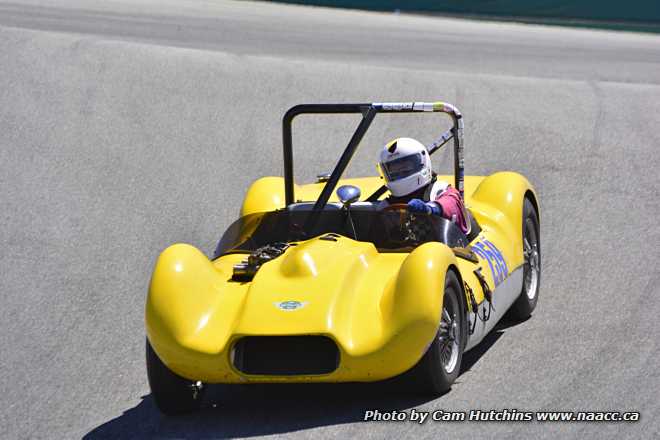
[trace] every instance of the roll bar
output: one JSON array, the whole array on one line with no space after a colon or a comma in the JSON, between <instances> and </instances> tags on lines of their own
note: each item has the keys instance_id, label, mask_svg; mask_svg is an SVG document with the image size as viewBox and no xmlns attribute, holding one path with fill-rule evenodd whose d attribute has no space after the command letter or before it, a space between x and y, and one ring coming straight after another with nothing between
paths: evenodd
<instances>
[{"instance_id":1,"label":"roll bar","mask_svg":"<svg viewBox=\"0 0 660 440\"><path fill-rule=\"evenodd\" d=\"M454 164L455 186L463 200L464 196L463 118L459 110L450 103L439 102L393 102L342 104L303 104L294 106L287 111L283 118L283 137L285 200L286 206L295 203L293 168L292 137L292 123L295 117L302 114L335 114L358 113L362 114L362 119L341 156L339 161L330 176L316 202L313 211L317 212L323 209L365 134L377 113L439 112L448 114L452 118L453 126L436 141L426 148L431 155L450 140L454 139ZM377 198L387 190L383 187L373 194Z\"/></svg>"}]
</instances>

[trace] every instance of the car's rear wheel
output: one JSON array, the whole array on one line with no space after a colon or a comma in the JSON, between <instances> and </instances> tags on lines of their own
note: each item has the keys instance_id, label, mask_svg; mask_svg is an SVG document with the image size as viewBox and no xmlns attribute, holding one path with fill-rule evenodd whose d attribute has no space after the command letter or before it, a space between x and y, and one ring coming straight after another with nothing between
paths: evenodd
<instances>
[{"instance_id":1,"label":"car's rear wheel","mask_svg":"<svg viewBox=\"0 0 660 440\"><path fill-rule=\"evenodd\" d=\"M525 198L524 204L522 228L523 248L524 261L523 266L523 285L521 293L517 300L512 306L509 313L512 318L516 320L523 320L529 318L537 304L539 291L541 271L541 257L540 234L538 215L534 206L528 198Z\"/></svg>"},{"instance_id":2,"label":"car's rear wheel","mask_svg":"<svg viewBox=\"0 0 660 440\"><path fill-rule=\"evenodd\" d=\"M201 405L204 389L201 382L189 380L179 376L170 370L159 358L147 339L146 344L146 362L148 379L152 394L156 404L160 411L167 415L174 415L186 413L197 410Z\"/></svg>"},{"instance_id":3,"label":"car's rear wheel","mask_svg":"<svg viewBox=\"0 0 660 440\"><path fill-rule=\"evenodd\" d=\"M461 299L461 286L455 273L450 270L446 275L441 322L437 333L427 352L411 371L411 377L415 390L427 394L441 394L447 392L459 375L463 352L466 344L467 328L463 303Z\"/></svg>"}]
</instances>

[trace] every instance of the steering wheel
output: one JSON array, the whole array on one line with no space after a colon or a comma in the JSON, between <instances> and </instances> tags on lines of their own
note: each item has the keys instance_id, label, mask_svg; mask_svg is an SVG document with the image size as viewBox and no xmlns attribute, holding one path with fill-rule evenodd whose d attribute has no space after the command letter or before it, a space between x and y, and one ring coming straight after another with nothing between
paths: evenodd
<instances>
[{"instance_id":1,"label":"steering wheel","mask_svg":"<svg viewBox=\"0 0 660 440\"><path fill-rule=\"evenodd\" d=\"M383 208L383 212L392 212L396 211L400 212L399 224L401 233L405 232L406 226L408 226L411 218L411 214L408 210L408 205L404 203L394 203ZM404 233L404 236L408 236L410 234Z\"/></svg>"},{"instance_id":2,"label":"steering wheel","mask_svg":"<svg viewBox=\"0 0 660 440\"><path fill-rule=\"evenodd\" d=\"M402 244L417 241L417 236L413 231L411 226L415 221L415 214L408 211L408 205L405 203L394 203L383 208L383 212L391 212L398 211L400 214L397 231L391 231L391 235L400 237L400 239L394 241L400 241Z\"/></svg>"}]
</instances>

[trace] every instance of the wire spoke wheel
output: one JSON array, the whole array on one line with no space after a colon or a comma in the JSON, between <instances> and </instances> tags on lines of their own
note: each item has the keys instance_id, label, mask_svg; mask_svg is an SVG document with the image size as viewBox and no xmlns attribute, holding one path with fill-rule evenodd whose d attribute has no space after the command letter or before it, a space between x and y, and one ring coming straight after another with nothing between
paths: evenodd
<instances>
[{"instance_id":1,"label":"wire spoke wheel","mask_svg":"<svg viewBox=\"0 0 660 440\"><path fill-rule=\"evenodd\" d=\"M459 311L456 297L452 295L447 295L445 301L438 337L440 348L440 358L442 366L447 373L451 374L457 366L458 356L460 344L460 332L457 327L458 325L457 312Z\"/></svg>"},{"instance_id":2,"label":"wire spoke wheel","mask_svg":"<svg viewBox=\"0 0 660 440\"><path fill-rule=\"evenodd\" d=\"M519 296L508 312L510 317L516 320L524 320L530 317L537 304L539 292L541 273L541 254L540 229L537 210L530 200L526 198L524 201L522 224L522 250L523 258L522 271L523 269L521 292Z\"/></svg>"},{"instance_id":3,"label":"wire spoke wheel","mask_svg":"<svg viewBox=\"0 0 660 440\"><path fill-rule=\"evenodd\" d=\"M467 333L466 304L462 301L463 295L462 285L454 271L448 270L446 276L442 301L442 307L439 319L438 329L426 352L414 368L407 373L411 381L412 389L427 394L439 395L448 391L460 373L463 352L466 343Z\"/></svg>"},{"instance_id":4,"label":"wire spoke wheel","mask_svg":"<svg viewBox=\"0 0 660 440\"><path fill-rule=\"evenodd\" d=\"M527 218L525 224L525 229L523 246L524 260L524 288L528 298L533 299L536 295L540 269L540 259L538 245L538 240L535 226L531 218Z\"/></svg>"}]
</instances>

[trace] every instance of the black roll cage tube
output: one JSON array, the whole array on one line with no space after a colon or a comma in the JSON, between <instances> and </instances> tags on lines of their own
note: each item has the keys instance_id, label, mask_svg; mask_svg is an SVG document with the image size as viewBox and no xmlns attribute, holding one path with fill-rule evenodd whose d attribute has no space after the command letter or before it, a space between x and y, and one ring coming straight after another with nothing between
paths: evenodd
<instances>
[{"instance_id":1,"label":"black roll cage tube","mask_svg":"<svg viewBox=\"0 0 660 440\"><path fill-rule=\"evenodd\" d=\"M358 147L361 140L378 113L446 112L452 118L453 127L427 148L430 156L450 140L454 139L454 166L455 186L463 199L463 186L464 174L462 133L463 129L462 115L456 107L450 104L441 102L403 102L401 103L366 103L344 104L301 104L288 109L283 118L283 148L285 192L285 207L295 203L293 167L292 136L292 123L295 117L302 114L351 114L358 113L362 114L362 118L329 178L315 203L308 224L313 224L316 218L326 205L332 193ZM384 187L382 187L367 199L384 194Z\"/></svg>"}]
</instances>

